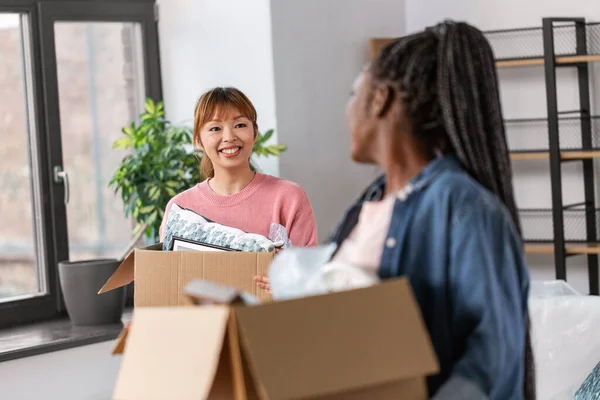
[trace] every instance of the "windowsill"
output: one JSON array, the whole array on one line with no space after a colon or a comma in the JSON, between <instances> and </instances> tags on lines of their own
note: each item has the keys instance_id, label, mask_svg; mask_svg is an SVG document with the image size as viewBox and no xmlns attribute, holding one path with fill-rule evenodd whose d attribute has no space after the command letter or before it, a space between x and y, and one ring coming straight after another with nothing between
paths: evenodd
<instances>
[{"instance_id":1,"label":"windowsill","mask_svg":"<svg viewBox=\"0 0 600 400\"><path fill-rule=\"evenodd\" d=\"M56 320L48 321L20 327L0 330L0 362L42 354L116 339L123 328L123 324L118 324L95 326L85 326L79 327L73 326L68 318L62 318ZM131 320L131 309L126 309L122 319L124 323Z\"/></svg>"}]
</instances>

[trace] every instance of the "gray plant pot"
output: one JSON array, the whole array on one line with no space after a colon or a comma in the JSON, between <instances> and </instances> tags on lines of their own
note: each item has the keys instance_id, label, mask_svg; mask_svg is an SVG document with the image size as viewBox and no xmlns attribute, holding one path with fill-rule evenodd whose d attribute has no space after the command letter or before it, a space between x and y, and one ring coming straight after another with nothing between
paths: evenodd
<instances>
[{"instance_id":1,"label":"gray plant pot","mask_svg":"<svg viewBox=\"0 0 600 400\"><path fill-rule=\"evenodd\" d=\"M120 265L120 261L113 259L96 259L98 260L74 261L65 261L59 262L59 277L66 308L73 325L99 325L120 323L125 303L126 286L100 295L96 294L99 290Z\"/></svg>"}]
</instances>

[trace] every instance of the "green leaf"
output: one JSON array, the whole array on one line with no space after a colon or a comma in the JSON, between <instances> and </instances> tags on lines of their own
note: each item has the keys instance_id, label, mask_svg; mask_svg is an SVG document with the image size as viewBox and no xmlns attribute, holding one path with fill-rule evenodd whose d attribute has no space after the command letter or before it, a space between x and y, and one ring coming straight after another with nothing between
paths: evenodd
<instances>
[{"instance_id":1,"label":"green leaf","mask_svg":"<svg viewBox=\"0 0 600 400\"><path fill-rule=\"evenodd\" d=\"M124 137L126 138L121 138L116 140L113 144L113 148L116 149L125 149L131 147L133 144L133 140L129 137Z\"/></svg>"},{"instance_id":2,"label":"green leaf","mask_svg":"<svg viewBox=\"0 0 600 400\"><path fill-rule=\"evenodd\" d=\"M155 186L154 185L149 191L148 195L150 200L153 201L157 200L158 199L160 195L160 191L159 187Z\"/></svg>"},{"instance_id":3,"label":"green leaf","mask_svg":"<svg viewBox=\"0 0 600 400\"><path fill-rule=\"evenodd\" d=\"M272 136L274 132L274 130L273 129L270 129L263 135L262 139L262 143L266 143Z\"/></svg>"},{"instance_id":4,"label":"green leaf","mask_svg":"<svg viewBox=\"0 0 600 400\"><path fill-rule=\"evenodd\" d=\"M150 225L154 224L157 220L158 211L156 209L155 211L151 213L148 217L146 221L147 224Z\"/></svg>"},{"instance_id":5,"label":"green leaf","mask_svg":"<svg viewBox=\"0 0 600 400\"><path fill-rule=\"evenodd\" d=\"M154 206L152 205L147 205L149 206L145 206L140 209L140 213L145 214L147 214L153 211L154 210Z\"/></svg>"},{"instance_id":6,"label":"green leaf","mask_svg":"<svg viewBox=\"0 0 600 400\"><path fill-rule=\"evenodd\" d=\"M132 123L132 126L126 126L122 128L122 133L131 138L134 136L135 127Z\"/></svg>"},{"instance_id":7,"label":"green leaf","mask_svg":"<svg viewBox=\"0 0 600 400\"><path fill-rule=\"evenodd\" d=\"M139 232L144 225L143 223L138 223L134 228L132 234L135 235Z\"/></svg>"},{"instance_id":8,"label":"green leaf","mask_svg":"<svg viewBox=\"0 0 600 400\"><path fill-rule=\"evenodd\" d=\"M154 114L156 109L155 103L154 102L151 98L147 98L146 101L145 107L146 111L150 114Z\"/></svg>"}]
</instances>

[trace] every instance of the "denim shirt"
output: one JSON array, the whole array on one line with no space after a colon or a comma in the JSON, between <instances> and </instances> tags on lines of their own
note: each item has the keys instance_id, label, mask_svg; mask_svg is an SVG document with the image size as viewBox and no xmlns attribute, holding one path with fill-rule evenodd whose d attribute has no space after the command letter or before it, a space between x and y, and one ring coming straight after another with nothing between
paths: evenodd
<instances>
[{"instance_id":1,"label":"denim shirt","mask_svg":"<svg viewBox=\"0 0 600 400\"><path fill-rule=\"evenodd\" d=\"M525 366L525 340L528 315L527 302L529 287L529 277L522 250L522 244L508 211L498 198L478 183L466 173L454 156L449 155L434 160L402 190L397 193L390 226L381 256L379 275L381 279L408 276L437 355L440 366L440 373L427 379L429 394L438 398L461 398L458 392L464 393L464 398L509 400L523 398ZM340 245L356 225L363 201L382 199L385 188L385 177L380 177L350 209L331 240Z\"/></svg>"}]
</instances>

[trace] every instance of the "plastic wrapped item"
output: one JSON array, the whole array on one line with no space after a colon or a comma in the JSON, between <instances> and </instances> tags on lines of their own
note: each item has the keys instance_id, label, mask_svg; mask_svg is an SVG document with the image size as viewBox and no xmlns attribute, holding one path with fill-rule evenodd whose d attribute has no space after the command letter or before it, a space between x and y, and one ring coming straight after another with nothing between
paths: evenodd
<instances>
[{"instance_id":1,"label":"plastic wrapped item","mask_svg":"<svg viewBox=\"0 0 600 400\"><path fill-rule=\"evenodd\" d=\"M312 277L307 283L308 290L313 293L324 293L342 291L355 289L370 286L376 284L379 280L377 276L363 268L348 264L336 262L331 262L324 265L319 271L319 273Z\"/></svg>"},{"instance_id":2,"label":"plastic wrapped item","mask_svg":"<svg viewBox=\"0 0 600 400\"><path fill-rule=\"evenodd\" d=\"M600 297L581 295L564 281L550 281L548 282L532 282L529 302L532 336L532 343L536 367L537 398L547 400L573 399L576 392L600 360Z\"/></svg>"},{"instance_id":3,"label":"plastic wrapped item","mask_svg":"<svg viewBox=\"0 0 600 400\"><path fill-rule=\"evenodd\" d=\"M273 241L276 248L289 248L292 244L288 237L287 230L282 225L275 223L270 223L270 232L268 238Z\"/></svg>"},{"instance_id":4,"label":"plastic wrapped item","mask_svg":"<svg viewBox=\"0 0 600 400\"><path fill-rule=\"evenodd\" d=\"M178 237L191 240L202 243L215 245L234 250L249 252L273 252L277 246L273 241L259 234L247 233L241 230L210 221L191 210L183 208L175 204L171 208L168 215L163 243L163 250L167 251L171 249L173 237ZM280 246L285 245L284 239L282 236Z\"/></svg>"},{"instance_id":5,"label":"plastic wrapped item","mask_svg":"<svg viewBox=\"0 0 600 400\"><path fill-rule=\"evenodd\" d=\"M573 295L582 295L578 292L571 286L563 280L555 280L553 281L532 281L530 287L530 298L535 298L537 299Z\"/></svg>"},{"instance_id":6,"label":"plastic wrapped item","mask_svg":"<svg viewBox=\"0 0 600 400\"><path fill-rule=\"evenodd\" d=\"M269 268L269 279L273 300L283 300L354 289L372 285L379 281L377 276L360 267L337 262L329 262L337 246L331 245L308 248L290 248L276 256Z\"/></svg>"}]
</instances>

